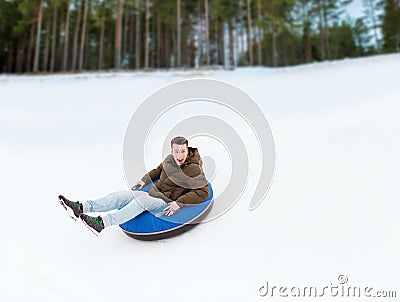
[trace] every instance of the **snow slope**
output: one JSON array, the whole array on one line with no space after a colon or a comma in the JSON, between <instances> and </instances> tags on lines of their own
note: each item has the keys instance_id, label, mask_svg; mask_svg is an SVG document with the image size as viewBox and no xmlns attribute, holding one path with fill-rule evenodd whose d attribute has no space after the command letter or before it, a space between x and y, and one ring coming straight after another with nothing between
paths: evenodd
<instances>
[{"instance_id":1,"label":"snow slope","mask_svg":"<svg viewBox=\"0 0 400 302\"><path fill-rule=\"evenodd\" d=\"M400 292L398 285L400 269L398 234L400 227L399 213L400 129L400 87L399 83L400 55L389 55L279 69L255 68L240 68L234 71L205 71L137 73L113 73L43 76L0 76L1 203L0 301L80 301L87 298L99 301L264 301L268 300L305 301L297 297L260 297L259 288L268 282L277 286L320 286L337 284L339 275L347 275L349 285ZM125 129L136 106L150 94L167 84L192 77L203 77L219 79L235 85L247 92L261 107L269 121L274 133L277 157L275 178L265 201L253 212L247 210L253 187L247 187L241 199L227 214L212 222L203 224L176 238L154 242L142 242L129 238L116 228L107 229L97 238L79 222L72 221L58 204L57 197L60 192L74 199L95 198L126 187L122 162L122 142ZM252 172L250 179L252 183L257 180L257 154L249 137L249 155ZM312 301L349 301L349 298L325 296ZM216 190L222 190L223 178L219 177L213 183ZM157 164L161 154L153 154L148 162Z\"/></svg>"}]
</instances>

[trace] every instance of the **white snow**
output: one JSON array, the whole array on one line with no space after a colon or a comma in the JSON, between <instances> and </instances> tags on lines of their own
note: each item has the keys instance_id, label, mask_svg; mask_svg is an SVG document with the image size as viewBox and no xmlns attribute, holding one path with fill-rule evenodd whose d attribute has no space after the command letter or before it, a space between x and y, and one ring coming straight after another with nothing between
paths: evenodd
<instances>
[{"instance_id":1,"label":"white snow","mask_svg":"<svg viewBox=\"0 0 400 302\"><path fill-rule=\"evenodd\" d=\"M267 282L279 286L311 286L337 284L337 277L342 274L349 276L349 285L385 290L396 290L399 297L400 247L398 243L399 220L400 88L399 81L400 55L387 55L368 58L277 69L259 68L240 68L234 71L208 71L136 73L90 73L78 75L31 76L0 76L1 203L0 238L0 301L80 301L87 298L98 301L300 301L304 298L260 297L258 289ZM275 138L277 159L275 178L265 201L254 211L247 210L253 187L249 186L239 202L224 216L209 223L202 224L181 236L156 242L142 242L129 238L117 228L107 229L96 238L82 223L72 221L58 203L58 194L81 200L99 197L112 191L126 188L122 162L122 142L125 129L134 110L147 96L167 84L193 77L205 77L226 81L244 90L257 102L270 122ZM257 155L251 147L251 182L257 181ZM314 301L349 301L349 298L332 297L327 295ZM224 183L216 177L213 186L217 192ZM159 154L149 157L156 165Z\"/></svg>"}]
</instances>

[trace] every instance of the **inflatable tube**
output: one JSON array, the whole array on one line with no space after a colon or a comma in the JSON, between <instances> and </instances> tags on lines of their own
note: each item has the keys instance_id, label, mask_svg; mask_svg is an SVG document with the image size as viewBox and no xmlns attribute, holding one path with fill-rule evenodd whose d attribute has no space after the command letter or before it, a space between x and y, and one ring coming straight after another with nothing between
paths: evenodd
<instances>
[{"instance_id":1,"label":"inflatable tube","mask_svg":"<svg viewBox=\"0 0 400 302\"><path fill-rule=\"evenodd\" d=\"M213 205L213 192L210 182L208 185L210 192L209 196L202 202L198 204L183 207L177 212L170 216L163 215L162 217L156 217L155 214L163 211L163 207L152 212L146 211L132 219L120 225L121 228L125 234L136 239L143 240L159 240L175 236L189 230L203 220L210 211ZM153 183L150 183L142 188L141 191L148 191Z\"/></svg>"}]
</instances>

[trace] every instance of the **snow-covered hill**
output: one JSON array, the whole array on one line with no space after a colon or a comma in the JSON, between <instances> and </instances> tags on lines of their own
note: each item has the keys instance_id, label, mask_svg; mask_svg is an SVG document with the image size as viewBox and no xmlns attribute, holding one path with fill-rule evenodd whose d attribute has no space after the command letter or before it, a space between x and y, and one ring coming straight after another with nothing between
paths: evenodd
<instances>
[{"instance_id":1,"label":"snow-covered hill","mask_svg":"<svg viewBox=\"0 0 400 302\"><path fill-rule=\"evenodd\" d=\"M301 301L305 298L293 297L289 289L293 287L338 285L338 275L347 275L347 286L371 287L375 290L396 290L399 297L400 247L398 241L399 221L400 87L399 83L400 55L388 55L369 58L278 69L256 68L240 68L234 71L207 71L136 73L116 73L44 76L0 76L1 203L0 236L0 301L152 301L264 301L268 300ZM148 95L167 84L193 77L205 77L226 81L244 90L255 100L268 118L275 137L277 161L274 181L265 201L254 211L247 210L253 187L248 186L239 202L225 215L209 223L202 224L179 237L155 242L142 242L129 238L116 228L107 229L97 238L79 222L72 221L57 202L58 193L81 200L98 197L113 191L126 188L122 160L122 144L124 132L134 110ZM257 154L250 148L251 184L257 180ZM267 283L276 287L274 295L260 296L259 289ZM347 297L325 295L312 301L350 301ZM278 288L287 285L286 298L280 297ZM224 183L217 178L213 184L217 192ZM159 158L155 156L148 161L158 163Z\"/></svg>"}]
</instances>

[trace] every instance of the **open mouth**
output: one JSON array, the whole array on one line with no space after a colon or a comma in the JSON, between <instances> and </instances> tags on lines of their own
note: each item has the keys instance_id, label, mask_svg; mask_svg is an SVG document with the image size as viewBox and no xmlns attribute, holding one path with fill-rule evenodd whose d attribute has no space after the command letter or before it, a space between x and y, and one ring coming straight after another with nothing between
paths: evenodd
<instances>
[{"instance_id":1,"label":"open mouth","mask_svg":"<svg viewBox=\"0 0 400 302\"><path fill-rule=\"evenodd\" d=\"M184 160L183 159L181 160L178 159L178 162L180 165L183 164Z\"/></svg>"}]
</instances>

